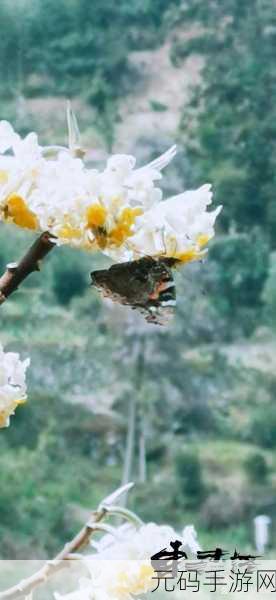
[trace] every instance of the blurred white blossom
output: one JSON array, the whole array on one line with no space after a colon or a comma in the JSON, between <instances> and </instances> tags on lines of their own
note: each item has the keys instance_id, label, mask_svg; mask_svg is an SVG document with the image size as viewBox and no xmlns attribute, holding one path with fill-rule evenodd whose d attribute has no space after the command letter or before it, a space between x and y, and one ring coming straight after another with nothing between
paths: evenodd
<instances>
[{"instance_id":1,"label":"blurred white blossom","mask_svg":"<svg viewBox=\"0 0 276 600\"><path fill-rule=\"evenodd\" d=\"M95 600L108 598L112 600L129 600L133 597L152 591L157 584L153 578L155 573L151 563L150 557L162 549L170 546L170 542L178 539L182 541L181 549L195 556L200 547L197 539L197 535L193 526L186 526L181 533L176 533L174 529L169 526L163 526L150 523L141 526L137 531L133 526L125 524L114 531L114 536L110 534L104 535L100 541L91 543L97 552L84 558L86 564L90 573L90 577L82 580L80 588L77 592L65 596L66 600ZM57 595L57 600L61 600L61 596Z\"/></svg>"},{"instance_id":2,"label":"blurred white blossom","mask_svg":"<svg viewBox=\"0 0 276 600\"><path fill-rule=\"evenodd\" d=\"M26 370L30 363L29 359L22 361L17 353L9 352L4 352L2 345L0 343L0 428L5 427L9 425L9 418L13 413L18 404L24 403L26 400L26 381L25 376Z\"/></svg>"}]
</instances>

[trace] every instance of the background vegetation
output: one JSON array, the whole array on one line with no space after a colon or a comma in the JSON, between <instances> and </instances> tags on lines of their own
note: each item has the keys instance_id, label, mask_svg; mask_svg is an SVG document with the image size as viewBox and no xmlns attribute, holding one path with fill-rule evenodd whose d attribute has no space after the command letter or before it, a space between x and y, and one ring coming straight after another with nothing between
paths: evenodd
<instances>
[{"instance_id":1,"label":"background vegetation","mask_svg":"<svg viewBox=\"0 0 276 600\"><path fill-rule=\"evenodd\" d=\"M0 528L2 557L40 557L53 553L76 529L88 510L127 475L138 483L128 502L142 517L181 526L193 521L200 531L202 544L244 549L252 547L252 519L259 513L268 513L275 523L276 465L276 359L276 266L275 243L276 203L275 192L276 160L276 16L274 0L214 0L206 4L198 0L130 0L124 2L77 0L2 0L0 7L0 117L11 119L22 134L35 127L42 141L64 142L65 128L63 109L65 97L71 97L78 111L89 158L100 165L108 150L131 152L142 159L151 158L176 137L181 151L175 165L167 168L167 192L211 180L216 191L216 202L225 204L219 231L204 265L192 265L177 275L178 297L177 316L170 330L155 330L128 312L101 302L89 286L89 271L108 262L96 256L63 248L51 253L41 274L35 274L1 310L1 341L31 357L32 365L29 376L29 404L18 410L10 428L0 433ZM31 236L1 225L0 267L19 257L31 240ZM131 465L124 463L128 427L132 410L136 409L134 458ZM157 71L164 76L163 89L149 86ZM170 106L163 98L178 85ZM153 137L145 134L155 123L159 124ZM190 76L191 88L187 89L187 72Z\"/></svg>"}]
</instances>

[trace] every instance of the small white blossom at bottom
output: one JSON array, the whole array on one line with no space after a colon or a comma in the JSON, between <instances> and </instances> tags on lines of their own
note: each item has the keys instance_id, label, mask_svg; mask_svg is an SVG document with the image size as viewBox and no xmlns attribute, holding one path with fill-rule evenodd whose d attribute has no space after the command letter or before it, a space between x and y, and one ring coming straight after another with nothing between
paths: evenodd
<instances>
[{"instance_id":1,"label":"small white blossom at bottom","mask_svg":"<svg viewBox=\"0 0 276 600\"><path fill-rule=\"evenodd\" d=\"M7 427L9 424L10 417L14 412L17 405L24 403L26 400L26 392L27 392L25 375L26 370L30 363L30 359L20 360L19 354L11 352L4 352L2 345L0 343L0 428Z\"/></svg>"},{"instance_id":2,"label":"small white blossom at bottom","mask_svg":"<svg viewBox=\"0 0 276 600\"><path fill-rule=\"evenodd\" d=\"M114 536L108 533L97 543L93 542L92 546L96 549L96 553L82 558L90 573L90 578L82 580L80 589L72 594L61 597L56 594L56 600L111 600L130 600L153 590L156 585L155 572L151 563L151 556L163 549L170 546L170 542L180 539L182 543L181 549L195 556L200 547L195 529L192 525L186 526L180 534L168 526L161 526L152 523L141 526L137 531L133 526L123 525L114 531Z\"/></svg>"}]
</instances>

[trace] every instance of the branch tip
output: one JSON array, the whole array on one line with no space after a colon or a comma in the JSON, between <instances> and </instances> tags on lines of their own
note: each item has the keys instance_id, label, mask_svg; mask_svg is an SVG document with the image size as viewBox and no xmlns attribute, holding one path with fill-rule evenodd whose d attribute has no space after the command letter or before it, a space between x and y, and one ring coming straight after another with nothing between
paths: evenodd
<instances>
[{"instance_id":1,"label":"branch tip","mask_svg":"<svg viewBox=\"0 0 276 600\"><path fill-rule=\"evenodd\" d=\"M12 262L7 265L5 273L0 278L0 304L4 303L7 298L13 293L14 293L24 280L32 273L36 271L40 271L40 266L43 260L47 255L56 245L53 236L47 231L41 234L18 263Z\"/></svg>"}]
</instances>

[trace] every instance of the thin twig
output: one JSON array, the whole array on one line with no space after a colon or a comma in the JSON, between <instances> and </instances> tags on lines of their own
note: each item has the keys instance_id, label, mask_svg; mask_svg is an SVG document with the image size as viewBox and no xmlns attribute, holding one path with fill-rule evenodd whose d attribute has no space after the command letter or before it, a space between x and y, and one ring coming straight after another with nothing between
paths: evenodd
<instances>
[{"instance_id":1,"label":"thin twig","mask_svg":"<svg viewBox=\"0 0 276 600\"><path fill-rule=\"evenodd\" d=\"M40 236L29 249L19 263L11 263L7 265L6 270L0 279L0 304L4 303L11 294L16 291L20 284L33 272L40 270L40 263L45 257L55 246L53 238L49 232L43 232Z\"/></svg>"},{"instance_id":2,"label":"thin twig","mask_svg":"<svg viewBox=\"0 0 276 600\"><path fill-rule=\"evenodd\" d=\"M58 553L54 559L46 562L41 569L31 576L18 584L0 593L0 600L17 600L23 596L27 596L36 588L45 582L50 577L60 569L66 566L66 561L71 560L79 550L88 545L93 532L97 530L97 525L105 516L108 512L108 509L101 507L92 514L88 522L70 542L65 544L62 550Z\"/></svg>"},{"instance_id":3,"label":"thin twig","mask_svg":"<svg viewBox=\"0 0 276 600\"><path fill-rule=\"evenodd\" d=\"M41 585L56 572L65 566L67 561L80 558L79 550L87 546L93 533L105 527L98 525L107 514L112 514L112 510L118 510L118 507L114 507L114 503L131 489L135 485L131 482L126 485L119 488L105 498L100 504L97 510L92 513L88 521L74 538L64 546L62 550L58 553L54 559L46 562L41 569L31 576L12 587L0 593L0 600L16 600L29 595L37 587ZM128 519L131 514L129 511L125 511L124 516Z\"/></svg>"}]
</instances>

